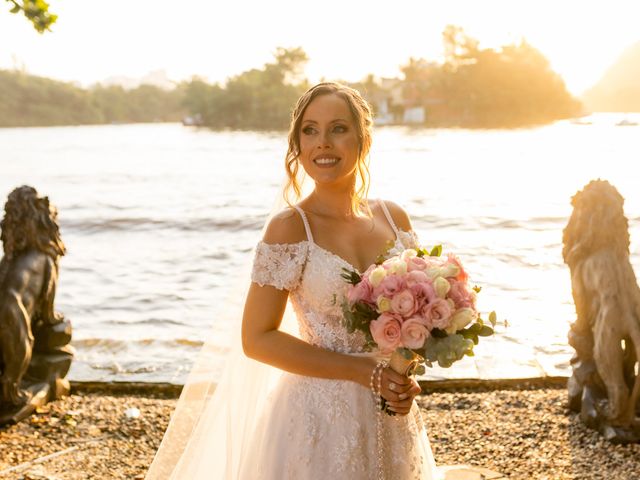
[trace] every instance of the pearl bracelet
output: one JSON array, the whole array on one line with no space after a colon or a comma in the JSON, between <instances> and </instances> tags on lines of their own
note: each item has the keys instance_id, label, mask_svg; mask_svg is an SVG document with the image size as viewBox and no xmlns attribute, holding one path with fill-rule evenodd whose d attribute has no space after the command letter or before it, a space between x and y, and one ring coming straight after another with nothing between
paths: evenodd
<instances>
[{"instance_id":1,"label":"pearl bracelet","mask_svg":"<svg viewBox=\"0 0 640 480\"><path fill-rule=\"evenodd\" d=\"M374 400L376 408L376 421L377 459L377 480L384 480L384 465L383 461L384 449L384 441L382 427L382 399L381 394L382 372L389 364L384 360L380 360L373 370L370 381L370 387Z\"/></svg>"}]
</instances>

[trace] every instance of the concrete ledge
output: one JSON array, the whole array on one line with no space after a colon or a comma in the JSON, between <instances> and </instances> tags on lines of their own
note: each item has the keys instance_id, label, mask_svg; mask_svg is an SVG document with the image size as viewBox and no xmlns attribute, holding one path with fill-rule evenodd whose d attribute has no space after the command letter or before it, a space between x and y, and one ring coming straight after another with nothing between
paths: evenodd
<instances>
[{"instance_id":1,"label":"concrete ledge","mask_svg":"<svg viewBox=\"0 0 640 480\"><path fill-rule=\"evenodd\" d=\"M184 385L165 383L127 382L93 382L71 381L71 393L94 394L127 395L142 396L154 398L178 398Z\"/></svg>"},{"instance_id":2,"label":"concrete ledge","mask_svg":"<svg viewBox=\"0 0 640 480\"><path fill-rule=\"evenodd\" d=\"M495 480L506 479L508 477L500 473L481 467L477 467L466 465L444 465L437 467L442 471L444 471L444 480Z\"/></svg>"},{"instance_id":3,"label":"concrete ledge","mask_svg":"<svg viewBox=\"0 0 640 480\"><path fill-rule=\"evenodd\" d=\"M423 395L432 392L467 391L478 391L476 392L510 389L519 389L523 390L537 388L566 388L568 377L554 377L549 376L536 378L497 379L493 380L485 379L456 379L434 380L419 380ZM126 395L133 395L160 398L178 398L184 385L166 383L124 382L93 382L71 381L71 393Z\"/></svg>"},{"instance_id":4,"label":"concrete ledge","mask_svg":"<svg viewBox=\"0 0 640 480\"><path fill-rule=\"evenodd\" d=\"M422 388L423 393L469 390L472 391L489 391L507 389L555 388L567 388L568 377L562 376L546 376L544 377L521 378L507 379L455 379L433 380L419 380L418 382Z\"/></svg>"}]
</instances>

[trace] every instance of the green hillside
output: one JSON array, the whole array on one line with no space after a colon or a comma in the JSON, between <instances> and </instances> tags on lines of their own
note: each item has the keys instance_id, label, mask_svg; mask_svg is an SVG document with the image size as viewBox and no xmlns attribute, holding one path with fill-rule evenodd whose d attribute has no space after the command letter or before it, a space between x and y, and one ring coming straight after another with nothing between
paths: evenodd
<instances>
[{"instance_id":1,"label":"green hillside","mask_svg":"<svg viewBox=\"0 0 640 480\"><path fill-rule=\"evenodd\" d=\"M169 92L153 86L144 85L132 90L125 90L119 86L105 87L97 86L90 89L83 89L71 84L15 71L0 70L0 127L41 126L93 124L120 122L127 123L132 122L177 121L181 119L183 112L181 105L182 94L178 89Z\"/></svg>"}]
</instances>

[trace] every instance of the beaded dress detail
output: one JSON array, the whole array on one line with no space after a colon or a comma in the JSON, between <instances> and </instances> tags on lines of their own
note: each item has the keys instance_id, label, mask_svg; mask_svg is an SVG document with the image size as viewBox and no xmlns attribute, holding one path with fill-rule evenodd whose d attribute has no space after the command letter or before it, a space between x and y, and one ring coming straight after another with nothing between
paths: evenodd
<instances>
[{"instance_id":1,"label":"beaded dress detail","mask_svg":"<svg viewBox=\"0 0 640 480\"><path fill-rule=\"evenodd\" d=\"M318 479L347 480L370 480L377 476L376 421L375 402L370 390L354 382L302 376L283 372L269 399L260 422L265 428L270 441L251 446L248 456L254 469L257 464L260 479L269 480ZM350 335L342 325L341 303L349 285L340 277L343 268L357 270L344 259L314 243L310 226L304 211L296 206L304 222L307 240L292 244L267 244L261 241L257 246L252 273L252 281L262 286L269 285L289 291L290 300L296 316L301 339L313 345L341 353L357 355L376 355L363 352L364 336L360 331ZM415 403L407 416L384 416L383 429L385 452L382 463L386 480L439 479L420 410ZM416 233L402 231L397 228L383 201L379 203L396 235L395 243L388 255L393 255L405 248L417 247Z\"/></svg>"}]
</instances>

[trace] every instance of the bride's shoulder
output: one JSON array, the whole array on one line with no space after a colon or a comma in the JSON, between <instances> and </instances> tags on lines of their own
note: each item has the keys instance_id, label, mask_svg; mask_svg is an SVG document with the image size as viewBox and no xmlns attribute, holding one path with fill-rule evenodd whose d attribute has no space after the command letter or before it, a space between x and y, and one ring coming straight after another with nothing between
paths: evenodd
<instances>
[{"instance_id":1,"label":"bride's shoulder","mask_svg":"<svg viewBox=\"0 0 640 480\"><path fill-rule=\"evenodd\" d=\"M395 224L399 229L404 231L408 231L412 230L412 227L409 215L407 213L401 206L394 202L389 200L382 200L387 208Z\"/></svg>"},{"instance_id":2,"label":"bride's shoulder","mask_svg":"<svg viewBox=\"0 0 640 480\"><path fill-rule=\"evenodd\" d=\"M282 210L273 216L269 222L266 229L262 240L268 244L294 244L302 241L307 240L303 221L299 213L293 208L289 207Z\"/></svg>"}]
</instances>

